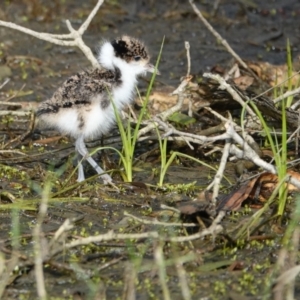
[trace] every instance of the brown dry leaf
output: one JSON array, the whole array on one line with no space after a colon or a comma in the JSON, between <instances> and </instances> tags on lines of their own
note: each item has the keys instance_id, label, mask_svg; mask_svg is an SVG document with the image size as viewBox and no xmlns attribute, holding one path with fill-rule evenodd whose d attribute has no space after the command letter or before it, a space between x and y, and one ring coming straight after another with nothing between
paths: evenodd
<instances>
[{"instance_id":1,"label":"brown dry leaf","mask_svg":"<svg viewBox=\"0 0 300 300\"><path fill-rule=\"evenodd\" d=\"M282 65L273 65L267 62L247 62L248 67L254 71L263 81L265 81L272 86L285 82L284 86L288 85L287 84L288 73L286 64ZM297 85L300 79L300 75L296 72L293 72L292 77L292 83L293 85Z\"/></svg>"},{"instance_id":2,"label":"brown dry leaf","mask_svg":"<svg viewBox=\"0 0 300 300\"><path fill-rule=\"evenodd\" d=\"M218 210L224 210L235 211L239 209L244 201L248 198L251 192L252 191L257 180L257 178L252 180L246 184L241 186L239 189L232 192L221 200L218 206Z\"/></svg>"},{"instance_id":3,"label":"brown dry leaf","mask_svg":"<svg viewBox=\"0 0 300 300\"><path fill-rule=\"evenodd\" d=\"M164 86L155 89L151 94L149 98L149 103L148 107L151 111L151 113L158 113L166 110L172 107L177 104L178 99L178 95L171 95L176 89L176 87L168 86ZM184 99L182 110L189 110L189 99L187 98L195 99L199 102L198 97L199 99L199 88L198 84L190 81L187 86L187 89L189 96ZM193 103L193 108L197 109L197 104ZM136 99L137 103L141 104L138 98ZM207 103L205 106L209 105ZM188 80L191 80L192 76L191 78Z\"/></svg>"},{"instance_id":4,"label":"brown dry leaf","mask_svg":"<svg viewBox=\"0 0 300 300\"><path fill-rule=\"evenodd\" d=\"M196 213L199 212L206 211L210 208L210 204L208 202L196 201L188 201L186 202L180 203L177 205L177 209L181 212L181 214L187 215L191 215Z\"/></svg>"},{"instance_id":5,"label":"brown dry leaf","mask_svg":"<svg viewBox=\"0 0 300 300\"><path fill-rule=\"evenodd\" d=\"M243 76L241 76L233 79L234 83L242 90L246 90L249 86L251 86L254 80L254 78L247 75Z\"/></svg>"},{"instance_id":6,"label":"brown dry leaf","mask_svg":"<svg viewBox=\"0 0 300 300\"><path fill-rule=\"evenodd\" d=\"M248 199L251 201L252 200L251 206L261 206L263 202L267 200L275 189L278 182L278 176L274 174L268 173L267 172L262 174L258 177L253 179L247 183L243 185L238 189L232 192L221 200L218 206L218 210L224 210L235 211L239 209L244 201ZM289 170L288 173L294 177L299 180L300 178L300 174L296 172ZM288 191L290 192L298 190L294 185L288 183Z\"/></svg>"},{"instance_id":7,"label":"brown dry leaf","mask_svg":"<svg viewBox=\"0 0 300 300\"><path fill-rule=\"evenodd\" d=\"M294 177L296 179L300 181L300 174L297 172L290 170L288 170L287 173ZM289 192L296 191L299 189L295 186L291 184L289 184L288 187Z\"/></svg>"},{"instance_id":8,"label":"brown dry leaf","mask_svg":"<svg viewBox=\"0 0 300 300\"><path fill-rule=\"evenodd\" d=\"M151 93L150 97L149 98L149 107L152 111L156 113L164 111L171 107L175 105L177 101L177 95L172 96L171 93L176 89L173 87L170 86L166 87L157 89Z\"/></svg>"},{"instance_id":9,"label":"brown dry leaf","mask_svg":"<svg viewBox=\"0 0 300 300\"><path fill-rule=\"evenodd\" d=\"M245 262L241 261L234 261L228 268L227 270L230 272L237 271L245 269Z\"/></svg>"},{"instance_id":10,"label":"brown dry leaf","mask_svg":"<svg viewBox=\"0 0 300 300\"><path fill-rule=\"evenodd\" d=\"M211 203L212 197L211 199L212 193L207 192L203 192L205 193L200 193L197 200L193 201L186 201L178 202L176 206L183 216L199 215L203 215L211 216L215 215L215 208Z\"/></svg>"}]
</instances>

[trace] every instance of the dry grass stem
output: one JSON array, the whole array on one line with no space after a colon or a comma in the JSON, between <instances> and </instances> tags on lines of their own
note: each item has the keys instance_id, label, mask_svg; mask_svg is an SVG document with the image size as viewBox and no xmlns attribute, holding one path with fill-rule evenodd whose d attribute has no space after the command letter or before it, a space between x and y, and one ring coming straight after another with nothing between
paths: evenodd
<instances>
[{"instance_id":1,"label":"dry grass stem","mask_svg":"<svg viewBox=\"0 0 300 300\"><path fill-rule=\"evenodd\" d=\"M11 102L4 101L0 101L0 107L1 105L6 106L8 106L17 108L21 108L22 106L22 104L21 103Z\"/></svg>"},{"instance_id":2,"label":"dry grass stem","mask_svg":"<svg viewBox=\"0 0 300 300\"><path fill-rule=\"evenodd\" d=\"M288 91L278 97L274 99L273 100L273 101L275 104L291 96L296 96L294 95L300 94L300 87L297 88L293 90L289 91ZM291 109L293 107L292 105Z\"/></svg>"},{"instance_id":3,"label":"dry grass stem","mask_svg":"<svg viewBox=\"0 0 300 300\"><path fill-rule=\"evenodd\" d=\"M185 41L185 47L187 55L187 72L186 77L189 77L190 76L191 66L190 50L190 45L188 41Z\"/></svg>"},{"instance_id":4,"label":"dry grass stem","mask_svg":"<svg viewBox=\"0 0 300 300\"><path fill-rule=\"evenodd\" d=\"M43 233L42 229L42 225L47 213L48 206L48 202L50 187L48 183L44 188L39 208L39 212L37 218L36 224L33 230L34 250L34 268L36 281L37 293L40 300L45 300L47 297L44 278L43 265L44 259L48 253L48 246Z\"/></svg>"},{"instance_id":5,"label":"dry grass stem","mask_svg":"<svg viewBox=\"0 0 300 300\"><path fill-rule=\"evenodd\" d=\"M158 243L155 248L154 251L154 259L156 264L157 270L158 268L159 281L162 288L163 294L163 299L166 300L171 300L170 293L170 292L167 285L167 278L165 262L163 254L162 246Z\"/></svg>"},{"instance_id":6,"label":"dry grass stem","mask_svg":"<svg viewBox=\"0 0 300 300\"><path fill-rule=\"evenodd\" d=\"M31 112L29 111L15 111L4 110L0 111L0 116L12 115L15 116L30 116L31 114Z\"/></svg>"},{"instance_id":7,"label":"dry grass stem","mask_svg":"<svg viewBox=\"0 0 300 300\"><path fill-rule=\"evenodd\" d=\"M0 273L0 299L2 299L2 296L5 290L5 289L9 282L9 280L14 270L18 265L19 261L19 257L14 251L10 259L7 264L2 267L4 272ZM3 259L4 261L4 257L3 255Z\"/></svg>"},{"instance_id":8,"label":"dry grass stem","mask_svg":"<svg viewBox=\"0 0 300 300\"><path fill-rule=\"evenodd\" d=\"M8 78L6 79L5 80L0 86L0 90L1 89L11 80Z\"/></svg>"},{"instance_id":9,"label":"dry grass stem","mask_svg":"<svg viewBox=\"0 0 300 300\"><path fill-rule=\"evenodd\" d=\"M137 273L135 267L132 263L128 262L124 270L124 288L123 293L122 300L134 300L136 299L136 295L135 282L137 278Z\"/></svg>"},{"instance_id":10,"label":"dry grass stem","mask_svg":"<svg viewBox=\"0 0 300 300\"><path fill-rule=\"evenodd\" d=\"M294 282L296 278L300 272L300 265L296 266L295 266L288 270L284 272L278 277L276 286L273 290L274 294L274 300L290 300L297 299L292 296L294 293L294 288L292 283ZM292 292L290 296L286 295L286 293L290 293L285 289L285 287L290 285L289 289L293 291Z\"/></svg>"},{"instance_id":11,"label":"dry grass stem","mask_svg":"<svg viewBox=\"0 0 300 300\"><path fill-rule=\"evenodd\" d=\"M18 150L0 150L0 154L17 154L23 156L28 156L28 155Z\"/></svg>"},{"instance_id":12,"label":"dry grass stem","mask_svg":"<svg viewBox=\"0 0 300 300\"><path fill-rule=\"evenodd\" d=\"M179 280L179 283L181 288L182 296L184 300L189 300L193 299L191 297L190 289L188 285L188 280L187 275L182 263L181 262L177 262L176 264L176 268Z\"/></svg>"}]
</instances>

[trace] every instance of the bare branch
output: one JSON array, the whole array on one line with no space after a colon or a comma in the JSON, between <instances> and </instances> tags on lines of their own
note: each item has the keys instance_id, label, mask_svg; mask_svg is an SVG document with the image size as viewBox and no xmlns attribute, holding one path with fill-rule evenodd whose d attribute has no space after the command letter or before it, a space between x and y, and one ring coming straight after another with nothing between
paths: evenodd
<instances>
[{"instance_id":1,"label":"bare branch","mask_svg":"<svg viewBox=\"0 0 300 300\"><path fill-rule=\"evenodd\" d=\"M223 153L219 167L217 172L211 185L209 186L213 185L213 189L212 202L213 205L216 205L218 193L221 186L221 181L223 177L225 169L229 154L231 142L231 139L226 139L226 142L223 151ZM206 189L209 190L209 188Z\"/></svg>"},{"instance_id":2,"label":"bare branch","mask_svg":"<svg viewBox=\"0 0 300 300\"><path fill-rule=\"evenodd\" d=\"M103 4L104 0L98 0L98 2L88 17L78 30L75 30L72 26L69 20L66 20L66 24L70 32L69 34L61 34L61 35L46 33L37 32L22 26L13 23L0 20L0 25L9 28L14 29L27 34L46 41L62 46L77 47L80 49L95 68L100 68L99 64L97 60L94 56L91 50L83 41L82 36L84 32L85 32L91 21L99 9L102 4Z\"/></svg>"},{"instance_id":3,"label":"bare branch","mask_svg":"<svg viewBox=\"0 0 300 300\"><path fill-rule=\"evenodd\" d=\"M85 21L80 27L78 30L78 33L82 36L88 27L94 17L98 11L101 5L103 4L104 0L99 0L98 2Z\"/></svg>"},{"instance_id":4,"label":"bare branch","mask_svg":"<svg viewBox=\"0 0 300 300\"><path fill-rule=\"evenodd\" d=\"M21 116L27 116L31 115L31 111L16 111L2 110L4 111L0 111L0 116L8 115ZM9 105L9 102L6 104Z\"/></svg>"},{"instance_id":5,"label":"bare branch","mask_svg":"<svg viewBox=\"0 0 300 300\"><path fill-rule=\"evenodd\" d=\"M216 39L222 43L222 44L226 49L238 62L241 66L248 70L251 74L256 80L260 81L260 79L258 77L246 64L239 56L231 47L227 42L211 25L203 16L202 14L195 4L193 0L189 0L189 2L192 7L194 11L206 27L216 38Z\"/></svg>"},{"instance_id":6,"label":"bare branch","mask_svg":"<svg viewBox=\"0 0 300 300\"><path fill-rule=\"evenodd\" d=\"M291 96L292 96L296 95L300 93L300 87L297 88L293 90L289 91L288 91L278 97L274 99L273 100L274 103L277 103Z\"/></svg>"},{"instance_id":7,"label":"bare branch","mask_svg":"<svg viewBox=\"0 0 300 300\"><path fill-rule=\"evenodd\" d=\"M9 28L14 29L27 34L35 37L58 45L65 46L76 46L75 42L73 41L67 41L59 40L51 35L50 35L47 33L43 33L37 32L22 26L18 25L14 23L4 21L0 20L0 26L3 26Z\"/></svg>"},{"instance_id":8,"label":"bare branch","mask_svg":"<svg viewBox=\"0 0 300 300\"><path fill-rule=\"evenodd\" d=\"M10 80L8 77L0 86L0 89L2 89Z\"/></svg>"},{"instance_id":9,"label":"bare branch","mask_svg":"<svg viewBox=\"0 0 300 300\"><path fill-rule=\"evenodd\" d=\"M247 103L245 103L241 97L238 94L231 86L231 85L226 82L224 78L217 74L208 73L204 73L203 76L204 77L212 79L218 82L220 86L219 88L222 90L226 90L233 98L236 101L243 107L247 110L246 111L250 114L250 116L257 118L256 114L253 111Z\"/></svg>"}]
</instances>

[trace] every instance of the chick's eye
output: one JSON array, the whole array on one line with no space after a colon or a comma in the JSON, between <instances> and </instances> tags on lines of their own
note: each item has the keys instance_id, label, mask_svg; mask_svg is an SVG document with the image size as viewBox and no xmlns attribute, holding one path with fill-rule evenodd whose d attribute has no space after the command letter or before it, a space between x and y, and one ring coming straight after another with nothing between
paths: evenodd
<instances>
[{"instance_id":1,"label":"chick's eye","mask_svg":"<svg viewBox=\"0 0 300 300\"><path fill-rule=\"evenodd\" d=\"M135 56L134 59L136 61L138 61L142 58L139 56Z\"/></svg>"}]
</instances>

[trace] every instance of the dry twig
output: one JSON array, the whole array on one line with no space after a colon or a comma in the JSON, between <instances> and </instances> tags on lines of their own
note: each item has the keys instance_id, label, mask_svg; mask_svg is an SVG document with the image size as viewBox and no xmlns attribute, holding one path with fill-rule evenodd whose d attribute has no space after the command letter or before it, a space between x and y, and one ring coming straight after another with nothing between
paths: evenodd
<instances>
[{"instance_id":1,"label":"dry twig","mask_svg":"<svg viewBox=\"0 0 300 300\"><path fill-rule=\"evenodd\" d=\"M2 89L10 80L8 77L0 86L0 89Z\"/></svg>"},{"instance_id":2,"label":"dry twig","mask_svg":"<svg viewBox=\"0 0 300 300\"><path fill-rule=\"evenodd\" d=\"M138 240L147 238L154 239L160 239L164 241L167 241L176 243L187 242L199 239L204 237L208 235L214 235L219 233L224 229L221 225L213 223L214 225L199 232L188 236L170 237L162 237L160 233L156 231L152 231L148 232L132 234L123 234L117 233L110 231L104 234L82 238L73 241L62 246L52 250L48 255L47 259L51 258L59 253L68 249L71 249L80 246L87 245L91 243L96 243L115 240Z\"/></svg>"},{"instance_id":3,"label":"dry twig","mask_svg":"<svg viewBox=\"0 0 300 300\"><path fill-rule=\"evenodd\" d=\"M211 186L213 186L213 190L212 201L211 201L214 206L216 206L217 198L221 184L221 181L223 177L225 169L229 154L230 147L231 145L231 141L230 139L226 139L224 148L223 149L223 153L219 167L217 172L212 183L206 188L206 190L210 190L211 188Z\"/></svg>"},{"instance_id":4,"label":"dry twig","mask_svg":"<svg viewBox=\"0 0 300 300\"><path fill-rule=\"evenodd\" d=\"M251 117L258 119L256 115L247 103L245 103L243 99L240 96L231 86L231 85L226 82L224 78L217 74L208 73L204 73L203 76L204 77L212 79L218 82L220 86L219 85L219 89L224 90L225 90L231 95L233 99L239 103L243 108L245 108Z\"/></svg>"},{"instance_id":5,"label":"dry twig","mask_svg":"<svg viewBox=\"0 0 300 300\"><path fill-rule=\"evenodd\" d=\"M192 7L194 11L206 27L216 38L216 39L222 43L222 44L226 49L238 62L243 68L247 69L256 80L260 81L260 79L245 63L239 56L231 47L225 39L219 34L203 16L202 14L195 4L193 0L189 0L189 2Z\"/></svg>"},{"instance_id":6,"label":"dry twig","mask_svg":"<svg viewBox=\"0 0 300 300\"><path fill-rule=\"evenodd\" d=\"M20 31L27 34L46 41L59 45L63 46L78 47L84 54L94 67L99 68L99 64L97 60L94 56L90 48L83 42L82 37L85 31L88 27L91 21L96 14L102 4L103 4L104 0L98 0L98 2L85 21L77 31L72 26L69 20L66 20L66 24L70 32L69 34L54 34L37 32L27 28L10 22L0 21L0 26L2 26Z\"/></svg>"},{"instance_id":7,"label":"dry twig","mask_svg":"<svg viewBox=\"0 0 300 300\"><path fill-rule=\"evenodd\" d=\"M273 100L273 101L275 104L291 96L292 96L296 95L300 93L300 87L297 88L293 90L289 91L288 91L278 97L274 99Z\"/></svg>"},{"instance_id":8,"label":"dry twig","mask_svg":"<svg viewBox=\"0 0 300 300\"><path fill-rule=\"evenodd\" d=\"M242 147L243 150L242 150L238 148L233 144L231 144L230 149L230 153L234 155L239 158L244 159L251 161L256 165L273 174L277 174L277 171L274 165L271 164L266 162L260 158L257 154L248 144L241 136L236 133L231 123L229 122L225 124L227 134L238 144ZM300 189L300 181L293 177L292 176L288 176L288 180L287 181L295 186L299 189Z\"/></svg>"}]
</instances>

